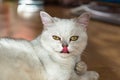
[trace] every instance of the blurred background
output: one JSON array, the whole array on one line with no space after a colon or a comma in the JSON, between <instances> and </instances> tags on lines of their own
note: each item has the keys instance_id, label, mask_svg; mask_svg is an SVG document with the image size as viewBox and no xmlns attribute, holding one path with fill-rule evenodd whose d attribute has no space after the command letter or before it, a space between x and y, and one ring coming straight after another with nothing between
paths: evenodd
<instances>
[{"instance_id":1,"label":"blurred background","mask_svg":"<svg viewBox=\"0 0 120 80\"><path fill-rule=\"evenodd\" d=\"M0 37L13 37L11 38L21 39L32 40L38 36L41 32L43 28L41 22L39 14L39 11L43 10L47 12L52 16L60 17L61 18L69 18L78 17L81 13L86 12L86 11L91 13L91 18L90 23L89 23L87 32L89 37L88 44L88 45L82 56L82 60L86 62L88 66L88 70L93 70L97 71L100 75L100 79L98 80L120 80L120 0L0 0Z\"/></svg>"}]
</instances>

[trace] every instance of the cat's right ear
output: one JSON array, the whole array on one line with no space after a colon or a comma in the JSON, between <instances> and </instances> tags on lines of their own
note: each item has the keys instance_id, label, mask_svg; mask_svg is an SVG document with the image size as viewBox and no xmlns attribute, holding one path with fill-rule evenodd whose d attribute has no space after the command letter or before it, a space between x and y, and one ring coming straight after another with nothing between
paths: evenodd
<instances>
[{"instance_id":1,"label":"cat's right ear","mask_svg":"<svg viewBox=\"0 0 120 80\"><path fill-rule=\"evenodd\" d=\"M86 12L82 14L76 19L76 21L77 23L82 26L86 28L87 24L88 25L91 14L91 13Z\"/></svg>"},{"instance_id":2,"label":"cat's right ear","mask_svg":"<svg viewBox=\"0 0 120 80\"><path fill-rule=\"evenodd\" d=\"M43 11L40 11L40 14L41 20L44 25L48 25L54 22L53 21L53 20L51 16L47 13Z\"/></svg>"}]
</instances>

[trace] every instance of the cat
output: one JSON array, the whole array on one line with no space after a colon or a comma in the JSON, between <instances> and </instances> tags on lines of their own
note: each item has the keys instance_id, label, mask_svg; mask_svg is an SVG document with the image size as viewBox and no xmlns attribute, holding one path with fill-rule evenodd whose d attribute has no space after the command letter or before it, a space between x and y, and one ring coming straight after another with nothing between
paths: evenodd
<instances>
[{"instance_id":1,"label":"cat","mask_svg":"<svg viewBox=\"0 0 120 80\"><path fill-rule=\"evenodd\" d=\"M43 11L41 11L40 14L42 23L43 23L44 28L41 34L35 39L31 41L23 40L19 40L7 38L1 38L0 41L0 80L98 80L99 74L93 71L86 71L80 75L77 75L74 69L76 62L77 64L80 60L81 62L80 56L85 48L87 44L87 40L86 25L87 27L90 16L89 18L89 13L83 13L80 17L73 19L62 19L54 17L52 17L47 13Z\"/></svg>"}]
</instances>

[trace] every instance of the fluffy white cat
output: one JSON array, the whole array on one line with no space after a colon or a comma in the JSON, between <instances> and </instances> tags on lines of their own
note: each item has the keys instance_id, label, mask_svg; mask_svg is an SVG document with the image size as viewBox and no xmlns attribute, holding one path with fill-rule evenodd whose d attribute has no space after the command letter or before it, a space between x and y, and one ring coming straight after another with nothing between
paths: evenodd
<instances>
[{"instance_id":1,"label":"fluffy white cat","mask_svg":"<svg viewBox=\"0 0 120 80\"><path fill-rule=\"evenodd\" d=\"M89 18L89 14L87 13L82 14L81 16L75 19L64 19L54 18L45 12L41 11L40 14L42 22L44 26L44 28L42 34L32 41L21 40L17 40L5 38L1 38L0 41L0 80L98 80L98 75L96 72L92 71L86 71L82 74L81 75L77 75L74 70L75 65L79 60L80 62L80 56L85 48L87 44L87 40L86 27L88 23Z\"/></svg>"}]
</instances>

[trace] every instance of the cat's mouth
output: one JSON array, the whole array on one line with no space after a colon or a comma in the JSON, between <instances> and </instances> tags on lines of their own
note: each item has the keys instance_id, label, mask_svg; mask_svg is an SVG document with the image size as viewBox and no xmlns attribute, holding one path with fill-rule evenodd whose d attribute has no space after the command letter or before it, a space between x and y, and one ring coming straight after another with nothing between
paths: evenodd
<instances>
[{"instance_id":1,"label":"cat's mouth","mask_svg":"<svg viewBox=\"0 0 120 80\"><path fill-rule=\"evenodd\" d=\"M69 51L63 52L65 51L61 51L60 53L65 54L69 54L70 52Z\"/></svg>"}]
</instances>

